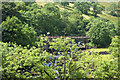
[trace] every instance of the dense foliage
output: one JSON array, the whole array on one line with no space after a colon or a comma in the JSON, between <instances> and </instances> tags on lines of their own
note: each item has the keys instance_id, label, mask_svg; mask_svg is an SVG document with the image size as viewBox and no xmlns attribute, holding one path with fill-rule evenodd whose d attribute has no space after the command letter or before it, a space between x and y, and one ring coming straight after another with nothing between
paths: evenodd
<instances>
[{"instance_id":1,"label":"dense foliage","mask_svg":"<svg viewBox=\"0 0 120 80\"><path fill-rule=\"evenodd\" d=\"M97 3L93 3L93 5L92 3L93 8L92 12L93 10L93 14L96 18L97 14L100 14L102 10L103 12L105 8Z\"/></svg>"},{"instance_id":2,"label":"dense foliage","mask_svg":"<svg viewBox=\"0 0 120 80\"><path fill-rule=\"evenodd\" d=\"M85 2L79 3L80 2L76 2L75 1L74 6L84 14L88 14L88 11L90 11L90 6L91 6L89 2ZM83 8L83 6L84 6L84 7Z\"/></svg>"},{"instance_id":3,"label":"dense foliage","mask_svg":"<svg viewBox=\"0 0 120 80\"><path fill-rule=\"evenodd\" d=\"M108 56L104 55L99 55L96 53L92 52L92 54L90 55L87 54L81 57L81 60L85 66L84 69L85 67L85 72L87 72L90 78L91 76L95 78L108 79L106 78L110 79L117 78L120 76L119 73L118 69L119 71L118 66L118 58L114 58L114 56L112 55L106 55ZM79 64L80 66L80 63Z\"/></svg>"},{"instance_id":4,"label":"dense foliage","mask_svg":"<svg viewBox=\"0 0 120 80\"><path fill-rule=\"evenodd\" d=\"M44 3L45 4L34 2L35 3L28 2L30 3L18 2L2 2L2 22L0 26L2 25L2 42L0 42L0 56L2 55L2 76L4 80L13 79L32 79L39 80L43 79L48 80L60 79L60 80L88 78L100 78L111 79L120 77L118 69L118 58L120 51L120 37L118 36L114 37L116 34L119 35L119 26L115 28L114 24L108 20L103 18L99 18L97 14L103 14L100 12L104 11L104 7L96 2L76 2ZM74 39L68 38L59 38L50 40L46 36L87 36L90 38L90 42L88 45L100 47L109 47L110 51L108 55L104 55L97 52L92 52L82 51L79 45L77 45ZM1 64L0 66L0 72L1 70Z\"/></svg>"},{"instance_id":5,"label":"dense foliage","mask_svg":"<svg viewBox=\"0 0 120 80\"><path fill-rule=\"evenodd\" d=\"M69 78L71 76L71 77L75 77L75 75L74 76L70 74L77 74L73 71L71 69L75 69L75 67L77 67L77 66L74 67L76 64L74 64L74 62L72 60L74 58L74 59L77 58L75 56L77 56L74 51L73 51L76 47L75 45L74 46L71 46L72 45L72 43L76 43L72 40L72 42L71 42L71 39L67 39L64 41L64 39L61 38L61 39L57 39L55 40L56 41L56 44L52 45L51 48L60 49L60 51L62 55L58 59L57 61L59 61L59 64L55 65L53 61L50 61L50 57L53 57L54 58L55 54L53 53L53 54L50 54L48 52L46 52L46 50L44 50L43 49L39 47L39 48L36 48L36 47L31 47L30 49L27 49L28 47L22 47L22 46L18 46L14 44L10 44L10 43L1 43L1 45L4 48L2 49L3 61L3 79L30 78L34 76L37 76L41 78L51 78L51 79L54 79L55 78L55 76L59 76L60 78ZM44 42L41 41L44 41L44 39L41 38L40 42L39 43L38 45L42 46L45 45ZM71 46L71 55L67 55L67 51L65 51L69 49L70 46ZM53 64L49 67L49 66L45 66L44 64L48 64L47 61L49 60L50 62ZM79 74L81 74L81 76L77 76L81 78L83 78L85 76L85 74L81 74L81 72L78 72ZM55 71L57 70L57 74L55 74ZM70 56L71 56L71 60L70 60ZM61 44L61 42L64 42ZM71 44L68 43L71 42ZM72 65L72 68L71 68L71 65ZM62 70L59 72L59 70ZM63 60L65 60L64 62ZM65 67L63 68L63 66ZM64 68L66 68L65 70ZM68 70L70 71L68 72ZM84 75L83 77L82 75ZM64 65L61 65L64 64Z\"/></svg>"},{"instance_id":6,"label":"dense foliage","mask_svg":"<svg viewBox=\"0 0 120 80\"><path fill-rule=\"evenodd\" d=\"M10 19L12 16L15 16L19 18L20 19L22 19L22 17L20 13L17 11L22 10L26 10L25 3L23 2L3 2L2 5L2 21L6 20L6 19L9 15Z\"/></svg>"},{"instance_id":7,"label":"dense foliage","mask_svg":"<svg viewBox=\"0 0 120 80\"><path fill-rule=\"evenodd\" d=\"M88 31L87 35L90 37L91 41L91 43L92 43L99 47L108 47L111 42L111 36L114 36L116 32L114 25L114 24L107 20L103 18L104 19L100 18L98 18L91 20L91 21L87 26Z\"/></svg>"},{"instance_id":8,"label":"dense foliage","mask_svg":"<svg viewBox=\"0 0 120 80\"><path fill-rule=\"evenodd\" d=\"M49 57L49 55L47 56L48 53L44 51L43 51L39 48L31 47L33 48L27 49L27 47L18 46L14 44L11 44L3 43L1 44L3 48L2 51L3 59L2 61L3 65L2 63L3 72L2 70L3 74L3 79L15 79L19 78L22 79L31 78L31 77L36 75L36 76L41 74L43 69L43 73L45 68L44 65L45 60ZM46 75L42 76L44 77L48 76ZM47 66L46 67L47 69Z\"/></svg>"},{"instance_id":9,"label":"dense foliage","mask_svg":"<svg viewBox=\"0 0 120 80\"><path fill-rule=\"evenodd\" d=\"M1 43L2 48L2 52L1 54L3 55L2 62L3 66L2 64L3 70L2 68L3 75L3 79L14 79L18 78L23 79L33 79L31 78L40 79L55 79L55 77L61 79L71 79L69 78L75 79L80 78L78 79L85 78L117 78L119 77L118 70L118 58L113 56L114 55L100 55L94 52L93 52L90 54L86 53L88 52L83 52L79 51L77 46L73 40L69 38L63 39L64 38L53 39L54 43L48 42L50 41L46 38L40 38L42 39L38 42L37 43L39 47L40 48L34 47L29 48L29 46L24 47L9 43ZM42 47L47 44L47 43L44 42L47 41L51 46L50 45L51 50L53 47L55 50L59 50L59 52L54 52L50 53L43 49ZM57 58L58 57L54 57L58 55L61 55ZM68 53L69 52L71 53Z\"/></svg>"},{"instance_id":10,"label":"dense foliage","mask_svg":"<svg viewBox=\"0 0 120 80\"><path fill-rule=\"evenodd\" d=\"M109 48L112 54L116 57L120 57L120 36L116 36L112 39L112 43L111 43Z\"/></svg>"},{"instance_id":11,"label":"dense foliage","mask_svg":"<svg viewBox=\"0 0 120 80\"><path fill-rule=\"evenodd\" d=\"M11 17L7 17L6 21L3 21L2 24L2 29L3 29L2 33L3 31L2 36L3 39L1 39L5 42L12 42L16 43L20 45L26 46L27 45L34 45L36 37L36 33L32 27L28 26L28 24L23 24L18 18L14 16L15 17L9 18Z\"/></svg>"},{"instance_id":12,"label":"dense foliage","mask_svg":"<svg viewBox=\"0 0 120 80\"><path fill-rule=\"evenodd\" d=\"M118 4L116 3L109 3L111 4L107 7L107 11L110 11L107 13L113 16L118 16L118 10L119 12Z\"/></svg>"},{"instance_id":13,"label":"dense foliage","mask_svg":"<svg viewBox=\"0 0 120 80\"><path fill-rule=\"evenodd\" d=\"M61 36L65 35L78 36L85 36L85 28L89 20L84 19L82 15L80 14L88 14L88 11L90 11L90 7L93 6L92 3L88 2L81 3L75 2L77 3L72 3L74 4L73 8L75 8L71 11L65 10L61 11L60 8L60 4L52 3L48 3L43 6L45 7L42 7L34 3L30 3L29 5L23 2L6 2L2 4L2 14L3 12L2 18L4 22L7 18L8 15L11 19L14 15L15 16L24 24L28 24L28 26L33 27L35 31L36 31L38 36L42 34L47 34L47 32L50 32L50 35L54 36L58 35ZM69 2L61 2L61 5L64 5L65 7L69 5ZM100 10L96 12L99 12L103 10ZM97 4L95 4L98 6L101 6ZM98 10L97 8L93 10Z\"/></svg>"}]
</instances>

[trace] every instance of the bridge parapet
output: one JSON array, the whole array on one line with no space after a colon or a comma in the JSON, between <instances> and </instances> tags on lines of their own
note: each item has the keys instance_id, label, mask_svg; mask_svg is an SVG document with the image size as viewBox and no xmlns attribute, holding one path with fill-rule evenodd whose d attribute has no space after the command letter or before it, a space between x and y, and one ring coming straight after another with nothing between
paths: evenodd
<instances>
[{"instance_id":1,"label":"bridge parapet","mask_svg":"<svg viewBox=\"0 0 120 80\"><path fill-rule=\"evenodd\" d=\"M81 38L82 39L89 39L89 37L85 36L47 36L47 38L62 38L60 37L64 38L68 38L67 37L75 39L77 38L77 39Z\"/></svg>"}]
</instances>

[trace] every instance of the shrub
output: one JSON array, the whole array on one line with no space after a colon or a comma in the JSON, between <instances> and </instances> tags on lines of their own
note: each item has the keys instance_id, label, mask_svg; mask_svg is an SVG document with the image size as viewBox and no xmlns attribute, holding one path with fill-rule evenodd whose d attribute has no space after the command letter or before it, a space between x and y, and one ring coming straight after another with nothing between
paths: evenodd
<instances>
[{"instance_id":1,"label":"shrub","mask_svg":"<svg viewBox=\"0 0 120 80\"><path fill-rule=\"evenodd\" d=\"M45 64L46 62L49 58L50 56L46 51L42 51L41 48L32 47L29 49L27 49L27 47L18 46L14 44L6 43L1 43L0 46L2 46L2 67L3 79L25 79L29 78L28 79L33 77L37 77L44 78L44 77L49 78L49 76L47 74L48 71L52 71L48 73L51 75L54 75L52 74L53 70L53 69L51 70L48 66L44 66L44 62Z\"/></svg>"},{"instance_id":2,"label":"shrub","mask_svg":"<svg viewBox=\"0 0 120 80\"><path fill-rule=\"evenodd\" d=\"M111 36L114 36L116 31L115 28L114 24L111 22L103 18L98 18L91 20L91 21L87 26L87 27L89 30L87 33L87 34L90 38L92 44L96 45L98 47L108 47L111 42Z\"/></svg>"},{"instance_id":3,"label":"shrub","mask_svg":"<svg viewBox=\"0 0 120 80\"><path fill-rule=\"evenodd\" d=\"M23 24L18 18L14 16L15 17L9 18L11 17L7 17L6 21L3 21L2 23L2 27L3 31L2 38L3 42L13 42L18 44L19 45L25 46L28 45L34 45L36 37L36 33L33 28L28 26L28 24Z\"/></svg>"},{"instance_id":4,"label":"shrub","mask_svg":"<svg viewBox=\"0 0 120 80\"><path fill-rule=\"evenodd\" d=\"M110 45L109 49L114 56L116 57L120 57L120 36L115 36L112 40L111 44Z\"/></svg>"},{"instance_id":5,"label":"shrub","mask_svg":"<svg viewBox=\"0 0 120 80\"><path fill-rule=\"evenodd\" d=\"M79 59L79 52L77 50L77 44L72 46L71 45L75 43L74 40L69 39L71 38L63 39L61 38L53 40L55 41L55 44L51 45L51 48L59 49L61 54L61 56L55 61L60 63L56 64L49 58L52 57L54 58L55 54L51 54L47 52L45 51L47 50L42 49L41 46L45 45L44 40L48 40L47 39L41 38L39 42L36 44L38 44L38 48L34 47L31 47L29 50L29 46L25 47L19 46L21 45L17 46L16 44L6 43L1 43L0 46L2 46L2 53L3 57L2 60L3 64L2 68L3 75L3 79L18 79L16 78L24 79L29 78L27 79L34 77L35 79L42 78L55 79L56 76L59 77L61 78L59 79L79 78L83 78L87 76L86 75L83 70L79 70L80 64L78 67L75 61ZM52 64L51 66L47 66L44 64L48 64L48 60ZM68 51L69 49L71 54L68 55ZM80 72L82 71L82 73Z\"/></svg>"},{"instance_id":6,"label":"shrub","mask_svg":"<svg viewBox=\"0 0 120 80\"><path fill-rule=\"evenodd\" d=\"M119 78L120 74L119 76L118 65L118 58L114 58L114 56L112 55L100 55L96 53L93 53L92 51L91 55L86 54L82 56L79 62L79 65L83 65L81 66L84 67L85 72L87 73L89 78L93 77L93 78L97 79L95 78L107 79L105 78L110 79Z\"/></svg>"},{"instance_id":7,"label":"shrub","mask_svg":"<svg viewBox=\"0 0 120 80\"><path fill-rule=\"evenodd\" d=\"M33 78L38 79L55 79L55 77L62 79L66 79L89 78L93 77L94 78L117 78L119 77L118 70L118 58L113 56L114 55L100 55L97 53L91 52L91 54L89 54L85 52L80 53L80 52L78 49L77 44L75 44L75 41L69 38L64 39L62 38L58 38L53 40L55 44L51 44L50 47L60 51L57 53L61 55L57 58L56 59L56 54L53 52L52 54L47 52L45 49L42 49L43 46L47 44L43 42L45 41L49 41L48 42L50 41L46 38L41 37L39 42L37 42L37 49L36 47L32 47L30 48L29 46L23 47L19 45L19 46L15 44L9 43L5 43L1 42L0 46L2 46L2 48L0 54L2 54L2 67L3 79L18 79L16 78L23 79L29 79ZM69 51L70 53L67 52ZM53 59L50 59L51 58ZM48 65L50 66L47 66Z\"/></svg>"}]
</instances>

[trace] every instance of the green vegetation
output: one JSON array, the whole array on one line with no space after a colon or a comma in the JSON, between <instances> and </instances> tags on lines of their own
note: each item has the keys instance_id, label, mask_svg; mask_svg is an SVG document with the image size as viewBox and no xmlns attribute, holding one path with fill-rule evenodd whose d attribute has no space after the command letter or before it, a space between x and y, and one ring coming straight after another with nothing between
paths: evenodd
<instances>
[{"instance_id":1,"label":"green vegetation","mask_svg":"<svg viewBox=\"0 0 120 80\"><path fill-rule=\"evenodd\" d=\"M101 2L99 3L105 7L105 10L103 14L100 14L97 16L102 17L103 17L109 20L114 23L115 26L118 27L118 17L120 17L119 14L119 8L118 4L119 6L118 2L110 2L112 3L105 2Z\"/></svg>"},{"instance_id":2,"label":"green vegetation","mask_svg":"<svg viewBox=\"0 0 120 80\"><path fill-rule=\"evenodd\" d=\"M50 32L49 36L64 36L62 35L71 36L86 36L86 32L87 34L88 30L86 30L86 26L88 26L88 24L91 20L91 15L93 19L94 18L99 18L96 16L99 16L103 18L105 18L107 17L103 15L105 14L101 14L101 10L102 12L104 10L104 6L102 6L98 3L83 2L84 4L76 2L74 3L69 3L63 2L59 4L60 3L36 3L29 3L29 5L23 2L15 2L11 3L7 2L8 3L3 3L2 12L3 10L4 15L1 17L3 17L3 21L4 21L8 18L5 16L9 16L11 19L14 15L15 16L23 23L21 24L28 24L28 26L32 27L37 34L37 36L41 35L42 34L47 34L47 32ZM107 19L109 18L111 22L113 22L115 25L116 27L117 23L118 22L114 22L118 19L115 18L113 21L113 18L110 16L108 16ZM5 41L3 36L3 41L6 42L6 41L9 42L9 41L13 42L14 41L8 40L10 39L6 40ZM72 7L67 5L72 4L73 4ZM10 11L14 12L13 14L10 13L9 13ZM108 41L109 44L112 41ZM17 43L16 39L14 42L16 42ZM9 8L8 6L10 6L10 10ZM92 42L91 40L92 44L95 44ZM90 9L93 8L93 10ZM18 13L16 14L14 14L14 13ZM98 43L97 46L99 46ZM104 44L103 47L105 47ZM88 13L91 12L93 13ZM117 26L116 29L117 31ZM33 42L36 40L32 41ZM100 44L102 45L101 42ZM14 8L15 6L15 10ZM62 8L64 9L61 9ZM6 37L6 34L5 35Z\"/></svg>"},{"instance_id":3,"label":"green vegetation","mask_svg":"<svg viewBox=\"0 0 120 80\"><path fill-rule=\"evenodd\" d=\"M91 21L87 26L88 31L87 35L90 36L91 41L94 45L95 43L95 46L102 47L104 46L105 47L109 46L107 45L111 43L111 36L115 36L115 29L114 24L107 20L103 18L98 18L96 19L91 20Z\"/></svg>"},{"instance_id":4,"label":"green vegetation","mask_svg":"<svg viewBox=\"0 0 120 80\"><path fill-rule=\"evenodd\" d=\"M2 35L3 39L1 39L5 42L13 42L23 46L30 45L34 45L36 37L36 33L33 28L29 26L28 28L28 24L22 24L22 23L17 17L13 16L12 18L8 17L7 17L6 21L3 21L2 24L3 34Z\"/></svg>"},{"instance_id":5,"label":"green vegetation","mask_svg":"<svg viewBox=\"0 0 120 80\"><path fill-rule=\"evenodd\" d=\"M118 27L118 17L116 17L109 15L105 13L103 14L98 14L99 17L107 19L114 23L115 27Z\"/></svg>"},{"instance_id":6,"label":"green vegetation","mask_svg":"<svg viewBox=\"0 0 120 80\"><path fill-rule=\"evenodd\" d=\"M120 55L119 56L120 50L120 36L114 36L116 37L112 39L112 43L111 43L109 48L113 55L117 57L119 57Z\"/></svg>"},{"instance_id":7,"label":"green vegetation","mask_svg":"<svg viewBox=\"0 0 120 80\"><path fill-rule=\"evenodd\" d=\"M104 52L105 51L109 52L109 49L107 48L98 48L96 49L87 49L86 51L96 52L100 53L98 52Z\"/></svg>"},{"instance_id":8,"label":"green vegetation","mask_svg":"<svg viewBox=\"0 0 120 80\"><path fill-rule=\"evenodd\" d=\"M74 41L69 38L64 39L60 38L52 40L55 41L55 44L51 45L50 48L53 48L60 51L61 55L61 56L55 61L60 63L55 64L50 58L50 57L54 57L56 53L53 53L51 54L47 52L39 46L45 45L47 44L43 42L45 41L47 41L49 42L47 38L41 38L41 39L38 43L39 48L35 47L31 47L30 49L27 47L18 46L14 44L6 43L1 43L2 48L3 47L2 51L3 57L3 79L14 79L18 78L23 79L25 78L32 79L33 76L37 76L34 78L39 79L46 79L46 78L50 79L54 79L55 77L56 76L61 78L59 79L67 79L74 78L72 79L81 78L92 78L90 77L97 78L117 78L119 77L118 72L118 67L117 56L115 59L113 55L100 55L94 52L90 53L92 54L90 55L86 52L79 53L78 48ZM48 61L53 64L50 67L45 65ZM67 55L67 51L70 50L70 55ZM75 44L72 46L70 45ZM9 55L8 53L9 51ZM87 74L89 75L86 75Z\"/></svg>"},{"instance_id":9,"label":"green vegetation","mask_svg":"<svg viewBox=\"0 0 120 80\"><path fill-rule=\"evenodd\" d=\"M52 80L56 79L65 80L73 79L92 78L96 79L97 78L102 78L109 79L119 78L120 76L118 68L119 64L120 42L119 29L118 20L119 16L116 13L118 10L116 3L110 3L88 2L47 2L41 3L36 2L32 3L32 2L27 3L23 2L2 2L2 22L0 26L2 25L2 40L0 43L0 57L2 54L2 66L2 70L0 69L0 73L2 71L2 78L6 80L20 79L25 80L23 79L48 80ZM77 40L69 38L63 38L63 37L55 39L50 40L47 36L85 36L89 37L89 43L85 44L85 45L80 42L82 44L76 44ZM90 49L83 50L79 46L84 46ZM0 67L1 68L1 64Z\"/></svg>"}]
</instances>

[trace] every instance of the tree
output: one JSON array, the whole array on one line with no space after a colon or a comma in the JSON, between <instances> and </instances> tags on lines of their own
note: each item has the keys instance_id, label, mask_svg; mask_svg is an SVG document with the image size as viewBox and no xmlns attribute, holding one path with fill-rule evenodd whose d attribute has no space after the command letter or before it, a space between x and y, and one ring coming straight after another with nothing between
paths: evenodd
<instances>
[{"instance_id":1,"label":"tree","mask_svg":"<svg viewBox=\"0 0 120 80\"><path fill-rule=\"evenodd\" d=\"M50 32L50 35L62 35L62 33L61 29L62 29L64 28L60 14L59 8L52 3L49 3L45 4L43 8L41 8L36 4L32 4L26 8L28 8L28 11L22 11L24 10L19 11L26 20L25 22L28 24L30 25L28 26L33 26L33 27L37 33L38 36L42 34L47 34L47 32Z\"/></svg>"},{"instance_id":2,"label":"tree","mask_svg":"<svg viewBox=\"0 0 120 80\"><path fill-rule=\"evenodd\" d=\"M33 79L33 78L37 80L40 79L48 79L53 80L57 78L58 79L63 80L72 79L91 78L92 76L95 78L111 78L111 79L115 78L119 78L118 59L118 57L114 57L113 55L109 55L109 57L102 56L96 53L97 52L92 52L90 55L86 52L82 52L81 54L78 50L77 44L74 43L76 42L72 39L68 38L65 39L61 38L54 39L55 43L53 43L49 42L47 38L47 37L45 38L40 38L40 40L37 44L39 47L38 48L34 47L34 46L30 48L27 46L24 47L9 43L6 43L0 42L0 46L2 47L0 52L0 56L2 53L2 79L21 79L23 80L27 78L28 79ZM54 48L55 50L59 50L58 55L59 53L59 56L55 55L57 54L53 52L53 54L46 52L46 50L44 50L39 46L42 46L46 43L43 42L47 40L51 45L50 48ZM50 63L52 65L47 65ZM69 50L69 54L68 52ZM51 58L53 59L50 59ZM56 58L58 59L55 59Z\"/></svg>"},{"instance_id":3,"label":"tree","mask_svg":"<svg viewBox=\"0 0 120 80\"><path fill-rule=\"evenodd\" d=\"M118 9L118 5L117 4L112 2L111 4L110 2L110 4L107 8L108 13L113 16L118 16L118 11L117 13Z\"/></svg>"},{"instance_id":4,"label":"tree","mask_svg":"<svg viewBox=\"0 0 120 80\"><path fill-rule=\"evenodd\" d=\"M64 7L70 4L68 3L70 2L61 2L61 5L65 6Z\"/></svg>"},{"instance_id":5,"label":"tree","mask_svg":"<svg viewBox=\"0 0 120 80\"><path fill-rule=\"evenodd\" d=\"M61 80L65 79L63 80L74 78L83 78L87 77L85 71L81 68L83 68L82 65L81 65L77 64L74 60L78 60L80 55L78 55L79 53L77 49L78 49L77 44L75 44L75 41L69 38L63 39L64 38L59 38L52 40L55 41L55 44L51 44L50 48L59 49L61 56L56 59L51 59L49 57L54 58L54 56L58 56L57 55L53 53L53 54L46 52L46 50L44 50L39 46L42 46L46 43L43 42L46 40L50 43L47 38L41 38L39 42L37 44L39 47L38 48L34 47L34 46L28 49L28 46L23 47L19 45L20 46L14 45L16 44L6 43L1 43L0 46L2 46L2 48L0 54L2 53L3 58L2 59L3 67L2 65L3 70L2 68L3 75L3 79L17 79L15 78L24 79L32 79L34 76L34 79L49 79L54 80L56 76L58 80L59 77L60 79ZM50 67L45 65L49 63L51 63ZM70 54L68 54L68 51L70 51ZM53 60L54 60L56 61L54 62ZM82 64L82 62L80 63Z\"/></svg>"},{"instance_id":6,"label":"tree","mask_svg":"<svg viewBox=\"0 0 120 80\"><path fill-rule=\"evenodd\" d=\"M51 44L50 48L54 48L55 50L59 50L60 53L57 54L62 55L55 61L59 62L57 65L56 69L58 70L57 76L60 77L60 80L74 79L78 78L82 78L87 77L85 73L84 72L82 65L77 64L77 60L78 62L80 58L79 55L79 53L77 44L75 44L75 40L73 39L67 38L63 39L65 38L59 38L52 40L56 43ZM68 50L70 53L71 54L68 54ZM52 54L55 55L55 53Z\"/></svg>"},{"instance_id":7,"label":"tree","mask_svg":"<svg viewBox=\"0 0 120 80\"><path fill-rule=\"evenodd\" d=\"M65 25L64 24L65 27L63 31L65 32L65 35L70 36L85 36L85 27L87 23L85 19L83 18L82 13L82 12L77 9L72 10L74 11L69 12L65 10L62 12L62 19Z\"/></svg>"},{"instance_id":8,"label":"tree","mask_svg":"<svg viewBox=\"0 0 120 80\"><path fill-rule=\"evenodd\" d=\"M19 12L22 16L23 18L24 16L24 20L22 20L23 23L27 23L29 27L30 26L34 28L34 30L38 33L36 34L40 34L41 31L40 26L42 17L43 19L41 12L41 8L36 4L31 4L26 7L27 9L27 11L21 10Z\"/></svg>"},{"instance_id":9,"label":"tree","mask_svg":"<svg viewBox=\"0 0 120 80\"><path fill-rule=\"evenodd\" d=\"M92 43L99 47L107 47L111 42L111 36L114 36L116 33L115 27L113 23L105 19L101 18L95 18L97 19L93 19L87 26L88 30L89 29L87 33L87 34L90 38L91 42Z\"/></svg>"},{"instance_id":10,"label":"tree","mask_svg":"<svg viewBox=\"0 0 120 80\"><path fill-rule=\"evenodd\" d=\"M96 18L98 13L99 14L100 14L102 10L103 11L105 8L97 3L93 3L92 5L93 9L93 14Z\"/></svg>"},{"instance_id":11,"label":"tree","mask_svg":"<svg viewBox=\"0 0 120 80\"><path fill-rule=\"evenodd\" d=\"M110 45L109 49L114 56L116 57L120 57L120 36L115 36L112 40L111 44Z\"/></svg>"},{"instance_id":12,"label":"tree","mask_svg":"<svg viewBox=\"0 0 120 80\"><path fill-rule=\"evenodd\" d=\"M3 21L2 24L3 33L2 38L3 42L13 42L18 44L21 45L25 46L26 45L34 45L34 44L36 37L36 33L33 28L28 26L28 24L22 24L22 23L17 17L13 16L12 18L8 17L7 17L6 21Z\"/></svg>"},{"instance_id":13,"label":"tree","mask_svg":"<svg viewBox=\"0 0 120 80\"><path fill-rule=\"evenodd\" d=\"M88 14L88 11L90 11L90 3L88 2L76 2L75 1L74 6L84 14Z\"/></svg>"},{"instance_id":14,"label":"tree","mask_svg":"<svg viewBox=\"0 0 120 80\"><path fill-rule=\"evenodd\" d=\"M45 33L44 34L46 34L48 32L50 32L50 35L61 35L62 34L62 30L64 27L62 22L63 22L60 15L60 11L58 7L52 3L47 3L49 4L46 4L42 10L41 10L43 15L45 15L45 16L44 20L41 21L45 21L42 23L48 23L46 25L44 24L41 25L47 29L45 29L43 28Z\"/></svg>"},{"instance_id":15,"label":"tree","mask_svg":"<svg viewBox=\"0 0 120 80\"><path fill-rule=\"evenodd\" d=\"M48 52L44 51L39 47L40 48L32 47L29 49L28 49L29 47L27 46L23 47L19 45L19 46L14 44L8 43L6 43L0 42L0 46L2 46L2 48L0 54L2 53L3 58L2 59L2 78L5 79L27 79L25 78L29 79L33 79L33 77L36 79L48 78L49 79L54 77L54 74L52 73L56 72L48 66L46 66L44 65L51 55Z\"/></svg>"},{"instance_id":16,"label":"tree","mask_svg":"<svg viewBox=\"0 0 120 80\"><path fill-rule=\"evenodd\" d=\"M77 35L81 36L84 36L85 35L85 31L83 19L83 16L82 16L77 13L73 15L72 14L69 18L68 16L69 22L69 26L68 27L70 28L69 31L70 34L69 35L71 34L73 36L79 36Z\"/></svg>"},{"instance_id":17,"label":"tree","mask_svg":"<svg viewBox=\"0 0 120 80\"><path fill-rule=\"evenodd\" d=\"M3 2L2 5L2 21L5 21L8 16L11 18L13 16L15 16L19 18L20 20L22 18L21 14L17 11L22 10L26 10L26 7L24 2Z\"/></svg>"},{"instance_id":18,"label":"tree","mask_svg":"<svg viewBox=\"0 0 120 80\"><path fill-rule=\"evenodd\" d=\"M118 21L117 31L117 35L120 35L120 18Z\"/></svg>"}]
</instances>

